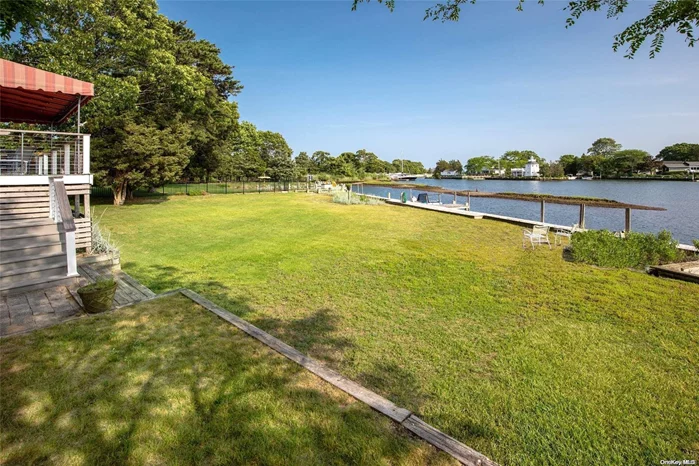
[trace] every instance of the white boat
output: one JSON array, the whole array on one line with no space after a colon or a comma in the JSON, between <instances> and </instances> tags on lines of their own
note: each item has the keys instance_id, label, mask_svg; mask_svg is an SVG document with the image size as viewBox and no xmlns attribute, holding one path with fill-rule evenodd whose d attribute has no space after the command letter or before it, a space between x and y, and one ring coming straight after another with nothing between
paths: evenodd
<instances>
[{"instance_id":1,"label":"white boat","mask_svg":"<svg viewBox=\"0 0 699 466\"><path fill-rule=\"evenodd\" d=\"M567 178L569 180L573 180L577 179L577 176L573 175L568 175Z\"/></svg>"}]
</instances>

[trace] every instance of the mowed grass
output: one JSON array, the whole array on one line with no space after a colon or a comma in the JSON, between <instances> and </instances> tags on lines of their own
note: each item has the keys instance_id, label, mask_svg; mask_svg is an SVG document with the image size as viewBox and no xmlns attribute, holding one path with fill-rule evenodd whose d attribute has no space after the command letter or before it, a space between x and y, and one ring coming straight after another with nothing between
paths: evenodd
<instances>
[{"instance_id":1,"label":"mowed grass","mask_svg":"<svg viewBox=\"0 0 699 466\"><path fill-rule=\"evenodd\" d=\"M699 445L699 285L655 278L632 270L607 270L565 261L561 249L521 250L521 227L392 206L351 206L332 204L327 196L303 194L250 194L191 198L173 197L163 202L97 208L97 215L121 248L123 269L158 292L186 286L414 412L451 435L503 464L657 464L664 459L698 458Z\"/></svg>"},{"instance_id":2,"label":"mowed grass","mask_svg":"<svg viewBox=\"0 0 699 466\"><path fill-rule=\"evenodd\" d=\"M457 464L452 458L408 434L406 430L308 372L181 295L157 300L23 336L0 339L0 464L15 465L40 464L79 465L137 464L228 464L313 465L344 464Z\"/></svg>"}]
</instances>

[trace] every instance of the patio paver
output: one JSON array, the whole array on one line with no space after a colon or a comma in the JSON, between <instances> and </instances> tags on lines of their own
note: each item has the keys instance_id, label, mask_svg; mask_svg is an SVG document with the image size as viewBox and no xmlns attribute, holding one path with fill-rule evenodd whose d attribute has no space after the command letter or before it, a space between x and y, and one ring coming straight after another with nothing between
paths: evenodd
<instances>
[{"instance_id":1,"label":"patio paver","mask_svg":"<svg viewBox=\"0 0 699 466\"><path fill-rule=\"evenodd\" d=\"M154 293L131 277L117 269L87 265L83 264L78 267L81 277L78 285L66 286L60 286L8 296L0 297L0 337L24 333L81 317L85 316L80 299L77 293L77 288L105 276L113 276L117 282L117 293L112 308L132 304L153 297Z\"/></svg>"}]
</instances>

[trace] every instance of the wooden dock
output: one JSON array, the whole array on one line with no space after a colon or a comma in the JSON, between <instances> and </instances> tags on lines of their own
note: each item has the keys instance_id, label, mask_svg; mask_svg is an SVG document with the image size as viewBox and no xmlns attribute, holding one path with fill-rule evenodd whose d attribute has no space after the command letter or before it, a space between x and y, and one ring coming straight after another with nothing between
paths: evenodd
<instances>
[{"instance_id":1,"label":"wooden dock","mask_svg":"<svg viewBox=\"0 0 699 466\"><path fill-rule=\"evenodd\" d=\"M413 202L402 202L398 200L382 198L388 204L446 213L474 219L489 219L501 221L527 227L539 226L543 225L554 229L571 230L572 226L561 225L542 222L494 214L470 211L463 209L454 208L453 206L436 205Z\"/></svg>"}]
</instances>

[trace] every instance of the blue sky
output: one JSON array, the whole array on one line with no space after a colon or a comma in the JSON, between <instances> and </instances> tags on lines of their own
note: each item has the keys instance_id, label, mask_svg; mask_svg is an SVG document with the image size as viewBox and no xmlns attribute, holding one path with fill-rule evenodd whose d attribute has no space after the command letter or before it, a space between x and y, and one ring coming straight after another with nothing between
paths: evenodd
<instances>
[{"instance_id":1,"label":"blue sky","mask_svg":"<svg viewBox=\"0 0 699 466\"><path fill-rule=\"evenodd\" d=\"M440 158L465 160L478 155L498 156L508 150L531 149L550 161L566 153L581 154L597 137L613 137L626 148L640 148L655 154L664 146L677 142L699 142L699 49L689 49L677 34L668 34L662 54L650 61L645 47L632 61L611 50L613 35L647 11L651 2L637 2L618 20L607 20L603 12L585 15L573 28L565 29L564 1L548 1L543 6L527 1L524 12L515 11L516 2L479 0L475 5L464 5L459 23L423 22L423 12L432 3L399 1L394 14L376 2L360 5L358 11L350 11L352 1L160 1L161 12L173 19L186 20L199 37L213 41L221 50L224 61L235 66L235 76L246 86L237 99L242 119L253 122L258 128L281 132L295 152L325 150L334 154L365 148L388 160L403 157L432 165Z\"/></svg>"}]
</instances>

